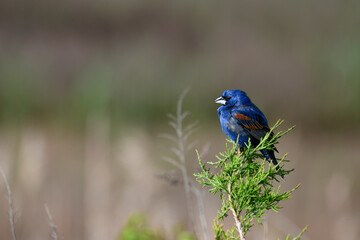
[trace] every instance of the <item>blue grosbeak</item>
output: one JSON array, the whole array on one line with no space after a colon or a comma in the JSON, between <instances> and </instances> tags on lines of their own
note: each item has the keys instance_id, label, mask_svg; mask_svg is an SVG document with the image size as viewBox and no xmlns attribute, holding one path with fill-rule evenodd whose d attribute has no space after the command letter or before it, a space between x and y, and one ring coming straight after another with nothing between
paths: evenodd
<instances>
[{"instance_id":1,"label":"blue grosbeak","mask_svg":"<svg viewBox=\"0 0 360 240\"><path fill-rule=\"evenodd\" d=\"M216 103L223 104L217 110L222 129L227 136L231 138L234 142L238 141L238 145L242 148L246 147L249 139L251 140L251 144L255 146L259 144L261 139L270 131L266 117L250 99L245 92L238 90L226 90L220 97L215 100ZM269 162L271 162L276 166L278 163L275 157L274 150L262 150L261 152Z\"/></svg>"}]
</instances>

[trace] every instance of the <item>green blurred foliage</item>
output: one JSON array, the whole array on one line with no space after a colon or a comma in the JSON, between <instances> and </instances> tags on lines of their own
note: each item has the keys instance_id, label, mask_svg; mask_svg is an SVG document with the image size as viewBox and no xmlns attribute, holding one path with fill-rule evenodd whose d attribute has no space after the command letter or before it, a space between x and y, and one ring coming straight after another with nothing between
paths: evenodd
<instances>
[{"instance_id":1,"label":"green blurred foliage","mask_svg":"<svg viewBox=\"0 0 360 240\"><path fill-rule=\"evenodd\" d=\"M78 76L78 80L75 85L71 90L69 102L69 114L70 120L74 121L74 122L78 121L82 122L89 115L97 114L100 115L108 115L110 110L110 105L112 94L111 87L112 89L112 83L114 79L113 73L111 68L104 63L98 62L100 63L94 63L87 68Z\"/></svg>"},{"instance_id":2,"label":"green blurred foliage","mask_svg":"<svg viewBox=\"0 0 360 240\"><path fill-rule=\"evenodd\" d=\"M36 83L39 74L25 64L20 64L19 62L9 61L0 61L0 112L1 120L17 121L21 121L30 115L38 112L45 107L42 102L40 92L41 92Z\"/></svg>"},{"instance_id":3,"label":"green blurred foliage","mask_svg":"<svg viewBox=\"0 0 360 240\"><path fill-rule=\"evenodd\" d=\"M128 221L124 227L121 231L118 238L120 240L162 240L166 238L163 232L154 229L149 226L148 221L146 215L139 213L134 213L129 217ZM186 231L180 224L174 227L174 234L176 240L196 240L195 235L191 233Z\"/></svg>"},{"instance_id":4,"label":"green blurred foliage","mask_svg":"<svg viewBox=\"0 0 360 240\"><path fill-rule=\"evenodd\" d=\"M195 240L197 239L195 235L195 234L192 233L187 231L186 230L182 224L177 224L174 228L173 230L176 240Z\"/></svg>"},{"instance_id":5,"label":"green blurred foliage","mask_svg":"<svg viewBox=\"0 0 360 240\"><path fill-rule=\"evenodd\" d=\"M165 239L163 235L163 233L155 231L148 226L148 224L146 216L138 213L139 214L134 214L130 216L127 223L123 229L122 229L118 238L120 240L160 240Z\"/></svg>"},{"instance_id":6,"label":"green blurred foliage","mask_svg":"<svg viewBox=\"0 0 360 240\"><path fill-rule=\"evenodd\" d=\"M355 110L360 108L360 48L360 37L358 41L341 41L330 44L328 43L316 50L317 55L314 61L318 69L314 70L314 76L317 76L318 80L313 82L313 86L316 90L317 100L314 102L312 111L313 120L316 124L327 128L334 127L335 122L337 124L335 127L343 130L346 129L352 130L357 125L360 120L360 111Z\"/></svg>"}]
</instances>

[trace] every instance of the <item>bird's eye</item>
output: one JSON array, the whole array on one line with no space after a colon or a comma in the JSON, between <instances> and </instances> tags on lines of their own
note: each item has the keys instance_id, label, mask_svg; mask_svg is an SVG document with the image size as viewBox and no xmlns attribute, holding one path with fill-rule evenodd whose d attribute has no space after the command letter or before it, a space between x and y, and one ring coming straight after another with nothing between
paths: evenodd
<instances>
[{"instance_id":1,"label":"bird's eye","mask_svg":"<svg viewBox=\"0 0 360 240\"><path fill-rule=\"evenodd\" d=\"M227 101L231 99L231 97L223 96L223 98Z\"/></svg>"}]
</instances>

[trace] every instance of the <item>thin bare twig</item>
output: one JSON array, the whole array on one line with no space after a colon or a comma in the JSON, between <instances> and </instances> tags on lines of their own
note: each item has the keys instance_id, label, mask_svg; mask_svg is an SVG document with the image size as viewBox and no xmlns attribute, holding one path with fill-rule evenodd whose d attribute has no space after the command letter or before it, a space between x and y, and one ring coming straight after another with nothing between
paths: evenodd
<instances>
[{"instance_id":1,"label":"thin bare twig","mask_svg":"<svg viewBox=\"0 0 360 240\"><path fill-rule=\"evenodd\" d=\"M181 169L182 168L181 164L180 164L175 160L173 158L167 157L163 157L163 160L168 162L172 164L173 166L179 168L177 169Z\"/></svg>"},{"instance_id":2,"label":"thin bare twig","mask_svg":"<svg viewBox=\"0 0 360 240\"><path fill-rule=\"evenodd\" d=\"M185 190L185 194L187 206L188 214L190 220L190 224L191 228L195 231L194 225L195 219L194 212L194 208L192 204L192 192L195 196L198 204L200 222L203 233L203 240L209 240L208 230L206 221L204 204L203 201L203 196L201 192L191 184L191 179L189 178L186 166L186 152L189 148L194 146L194 142L190 144L188 142L189 138L196 128L198 122L193 123L186 126L184 126L184 120L191 114L188 112L183 112L182 106L184 98L187 93L190 89L185 89L180 96L177 103L176 114L168 114L168 117L172 120L168 123L175 131L175 137L167 134L162 134L161 137L165 138L171 141L176 143L176 147L171 147L170 150L177 156L176 160L172 158L164 158L164 160L169 162L180 170ZM170 179L165 176L164 179ZM170 183L173 181L169 181Z\"/></svg>"},{"instance_id":3,"label":"thin bare twig","mask_svg":"<svg viewBox=\"0 0 360 240\"><path fill-rule=\"evenodd\" d=\"M193 192L196 197L199 211L199 215L201 227L203 232L203 236L205 240L209 240L210 239L208 229L205 212L204 195L204 191L199 190L195 185L191 185L192 189ZM203 148L200 155L201 158L205 158L205 157L209 152L210 148L210 144L208 142Z\"/></svg>"},{"instance_id":4,"label":"thin bare twig","mask_svg":"<svg viewBox=\"0 0 360 240\"><path fill-rule=\"evenodd\" d=\"M50 237L54 240L59 240L58 234L57 232L57 228L54 221L49 209L46 203L44 206L48 217L50 227L52 232L51 231Z\"/></svg>"},{"instance_id":5,"label":"thin bare twig","mask_svg":"<svg viewBox=\"0 0 360 240\"><path fill-rule=\"evenodd\" d=\"M239 233L240 237L239 239L242 240L246 240L245 237L244 233L243 226L242 222L240 221L240 217L236 212L234 208L231 203L232 203L231 192L232 192L231 185L229 182L228 187L229 194L228 195L228 199L230 203L230 208L234 218L235 222L235 224Z\"/></svg>"},{"instance_id":6,"label":"thin bare twig","mask_svg":"<svg viewBox=\"0 0 360 240\"><path fill-rule=\"evenodd\" d=\"M198 203L199 213L200 222L203 233L204 240L209 240L210 238L208 232L207 222L206 220L204 203L203 198L203 191L199 191L195 186L191 185L191 189L192 191L196 197Z\"/></svg>"},{"instance_id":7,"label":"thin bare twig","mask_svg":"<svg viewBox=\"0 0 360 240\"><path fill-rule=\"evenodd\" d=\"M176 125L176 130L178 141L178 145L179 157L178 155L181 165L182 165L181 170L184 181L184 185L187 205L189 217L190 218L191 226L194 226L194 214L193 207L191 201L191 193L190 182L187 171L186 167L185 150L185 142L183 130L183 121L186 115L182 114L182 104L185 96L189 90L190 89L185 89L187 90L184 90L182 94L181 94L177 104Z\"/></svg>"},{"instance_id":8,"label":"thin bare twig","mask_svg":"<svg viewBox=\"0 0 360 240\"><path fill-rule=\"evenodd\" d=\"M175 137L168 134L162 134L161 137L165 138L175 143L177 145L169 149L177 156L177 160L173 159L174 158L165 157L164 160L170 163L181 171L185 192L186 202L188 214L190 221L190 227L193 228L194 226L194 212L192 204L191 191L190 180L188 176L186 165L186 156L185 158L186 150L187 146L188 148L187 140L193 129L196 125L191 125L187 127L184 127L183 123L185 119L190 113L188 112L183 112L182 108L183 100L189 90L187 87L181 94L177 102L176 113L174 114L168 114L168 116L171 120L170 119L169 125L173 128L175 132Z\"/></svg>"},{"instance_id":9,"label":"thin bare twig","mask_svg":"<svg viewBox=\"0 0 360 240\"><path fill-rule=\"evenodd\" d=\"M8 195L9 211L9 219L11 227L12 237L13 240L16 240L15 223L15 214L14 210L13 203L12 193L7 179L5 173L1 167L0 166L0 171L5 183Z\"/></svg>"}]
</instances>

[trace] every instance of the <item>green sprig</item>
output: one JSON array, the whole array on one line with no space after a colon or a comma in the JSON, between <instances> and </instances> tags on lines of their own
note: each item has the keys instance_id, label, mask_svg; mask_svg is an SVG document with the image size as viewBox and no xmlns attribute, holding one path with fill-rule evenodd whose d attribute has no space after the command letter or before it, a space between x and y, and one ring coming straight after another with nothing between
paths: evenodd
<instances>
[{"instance_id":1,"label":"green sprig","mask_svg":"<svg viewBox=\"0 0 360 240\"><path fill-rule=\"evenodd\" d=\"M285 131L273 132L284 122L279 120L264 137L257 146L253 146L250 141L246 145L247 147L239 154L237 144L229 140L233 145L232 149L226 143L226 150L217 156L215 161L204 163L199 154L197 152L201 172L195 174L197 181L205 187L208 186L211 193L218 194L222 202L222 206L218 213L217 218L214 222L215 239L245 239L244 237L254 224L255 221L261 225L267 210L272 210L276 212L281 209L280 202L292 198L291 194L301 185L298 185L290 190L281 192L280 185L274 188L274 183L279 181L278 179L282 178L294 170L284 170L284 162L288 162L286 153L279 161L277 170L275 165L269 165L264 158L259 152L262 150L274 150L279 138L291 131L294 127L292 127ZM235 227L229 230L225 231L219 221L223 221L229 214L230 211L233 216L235 221ZM213 166L217 171L217 173L209 167L207 165Z\"/></svg>"}]
</instances>

